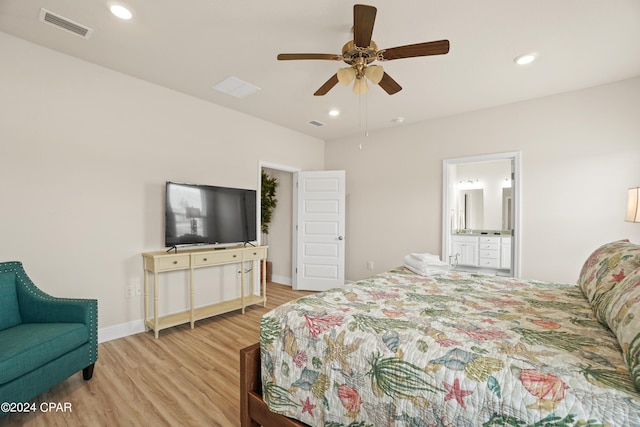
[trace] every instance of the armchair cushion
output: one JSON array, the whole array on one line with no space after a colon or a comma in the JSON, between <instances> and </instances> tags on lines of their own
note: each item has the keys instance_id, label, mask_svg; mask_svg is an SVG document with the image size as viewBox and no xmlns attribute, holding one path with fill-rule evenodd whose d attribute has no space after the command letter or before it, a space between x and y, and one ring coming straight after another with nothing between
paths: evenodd
<instances>
[{"instance_id":1,"label":"armchair cushion","mask_svg":"<svg viewBox=\"0 0 640 427\"><path fill-rule=\"evenodd\" d=\"M0 313L3 313L0 317L0 331L20 324L22 321L19 308L16 286L16 278L15 274L2 274L0 277Z\"/></svg>"},{"instance_id":2,"label":"armchair cushion","mask_svg":"<svg viewBox=\"0 0 640 427\"><path fill-rule=\"evenodd\" d=\"M0 384L4 384L29 372L85 344L90 339L86 325L79 323L27 323L18 325L12 328L0 331L0 340L2 344L0 348Z\"/></svg>"}]
</instances>

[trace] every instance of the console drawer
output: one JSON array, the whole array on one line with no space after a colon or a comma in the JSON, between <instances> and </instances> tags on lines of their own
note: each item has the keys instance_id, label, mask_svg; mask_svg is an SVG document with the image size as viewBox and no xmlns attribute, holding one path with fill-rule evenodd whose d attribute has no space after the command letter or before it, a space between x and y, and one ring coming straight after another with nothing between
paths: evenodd
<instances>
[{"instance_id":1,"label":"console drawer","mask_svg":"<svg viewBox=\"0 0 640 427\"><path fill-rule=\"evenodd\" d=\"M265 247L262 247L258 248L246 248L244 251L244 259L246 260L250 260L261 259L266 258L267 249Z\"/></svg>"},{"instance_id":2,"label":"console drawer","mask_svg":"<svg viewBox=\"0 0 640 427\"><path fill-rule=\"evenodd\" d=\"M190 259L188 254L180 254L176 255L169 255L156 258L156 271L163 271L177 269L182 269L189 268L190 264Z\"/></svg>"},{"instance_id":3,"label":"console drawer","mask_svg":"<svg viewBox=\"0 0 640 427\"><path fill-rule=\"evenodd\" d=\"M242 255L240 251L236 250L220 250L218 251L193 254L193 266L196 267L211 265L221 264L226 263L240 262L242 259Z\"/></svg>"}]
</instances>

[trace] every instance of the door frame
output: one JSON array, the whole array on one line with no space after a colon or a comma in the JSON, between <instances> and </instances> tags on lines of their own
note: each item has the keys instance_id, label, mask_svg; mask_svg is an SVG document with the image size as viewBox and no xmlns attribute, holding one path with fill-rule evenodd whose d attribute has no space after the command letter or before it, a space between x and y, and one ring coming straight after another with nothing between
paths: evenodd
<instances>
[{"instance_id":1,"label":"door frame","mask_svg":"<svg viewBox=\"0 0 640 427\"><path fill-rule=\"evenodd\" d=\"M455 183L451 177L453 167L467 163L475 163L505 160L510 160L512 165L512 181L513 217L511 273L512 277L520 277L521 269L521 237L522 233L521 226L521 152L506 152L500 153L449 159L443 160L442 220L442 259L447 262L450 251L452 226L450 213L453 206L453 197L455 189Z\"/></svg>"},{"instance_id":2,"label":"door frame","mask_svg":"<svg viewBox=\"0 0 640 427\"><path fill-rule=\"evenodd\" d=\"M257 185L257 191L258 199L256 204L257 208L257 213L256 217L258 234L258 244L263 244L262 240L261 225L261 192L262 186L261 173L263 168L266 168L291 173L293 174L302 170L301 168L259 160L258 162ZM292 260L291 258L292 268L294 268L297 261L294 251L292 249ZM289 243L293 249L296 237L294 232L292 235L292 241ZM293 223L289 225L293 228L294 224ZM291 277L291 281L293 281L293 277ZM287 284L291 286L291 283ZM294 187L293 191L295 191Z\"/></svg>"}]
</instances>

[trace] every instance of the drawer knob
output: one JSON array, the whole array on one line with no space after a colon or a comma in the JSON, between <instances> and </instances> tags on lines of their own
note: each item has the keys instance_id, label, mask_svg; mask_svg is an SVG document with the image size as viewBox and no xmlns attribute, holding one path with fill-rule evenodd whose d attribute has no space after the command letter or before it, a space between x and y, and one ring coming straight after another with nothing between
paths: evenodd
<instances>
[{"instance_id":1,"label":"drawer knob","mask_svg":"<svg viewBox=\"0 0 640 427\"><path fill-rule=\"evenodd\" d=\"M177 259L176 261L175 259L173 262L174 265L178 263Z\"/></svg>"},{"instance_id":2,"label":"drawer knob","mask_svg":"<svg viewBox=\"0 0 640 427\"><path fill-rule=\"evenodd\" d=\"M206 262L207 260L207 258L203 258L203 261Z\"/></svg>"},{"instance_id":3,"label":"drawer knob","mask_svg":"<svg viewBox=\"0 0 640 427\"><path fill-rule=\"evenodd\" d=\"M253 255L257 255L257 252L254 252Z\"/></svg>"},{"instance_id":4,"label":"drawer knob","mask_svg":"<svg viewBox=\"0 0 640 427\"><path fill-rule=\"evenodd\" d=\"M233 257L236 258L237 256L238 255L234 254Z\"/></svg>"}]
</instances>

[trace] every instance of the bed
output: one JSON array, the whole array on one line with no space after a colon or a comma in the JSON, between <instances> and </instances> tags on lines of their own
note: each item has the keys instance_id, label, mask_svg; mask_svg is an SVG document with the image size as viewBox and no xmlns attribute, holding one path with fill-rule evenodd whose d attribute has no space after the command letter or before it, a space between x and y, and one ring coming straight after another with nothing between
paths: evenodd
<instances>
[{"instance_id":1,"label":"bed","mask_svg":"<svg viewBox=\"0 0 640 427\"><path fill-rule=\"evenodd\" d=\"M577 284L562 284L451 271L422 275L401 267L341 288L307 296L278 307L262 317L259 343L241 351L241 416L243 425L303 426L640 426L640 247L623 240L598 247L584 264Z\"/></svg>"}]
</instances>

